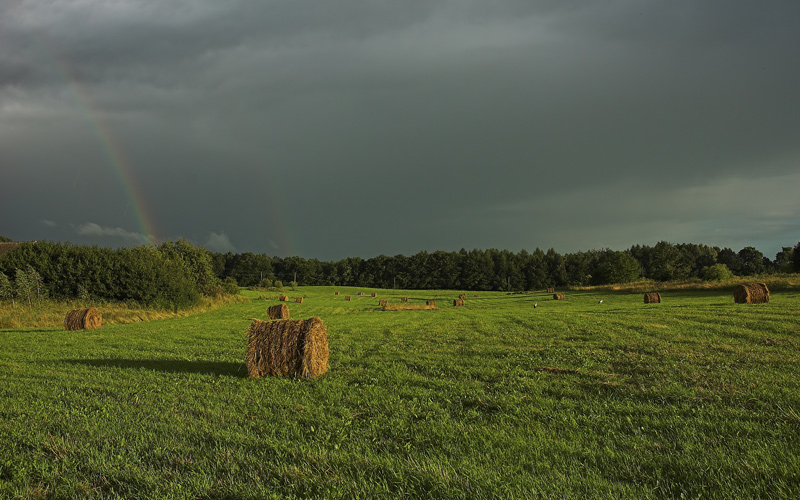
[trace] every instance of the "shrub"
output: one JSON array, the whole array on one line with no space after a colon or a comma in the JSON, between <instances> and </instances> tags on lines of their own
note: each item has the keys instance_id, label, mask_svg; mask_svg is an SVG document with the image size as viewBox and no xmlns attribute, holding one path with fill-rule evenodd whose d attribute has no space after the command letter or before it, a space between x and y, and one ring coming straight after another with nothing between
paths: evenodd
<instances>
[{"instance_id":1,"label":"shrub","mask_svg":"<svg viewBox=\"0 0 800 500\"><path fill-rule=\"evenodd\" d=\"M724 264L714 264L714 265L703 268L702 272L704 280L709 281L722 281L732 279L735 277L732 271Z\"/></svg>"},{"instance_id":2,"label":"shrub","mask_svg":"<svg viewBox=\"0 0 800 500\"><path fill-rule=\"evenodd\" d=\"M239 293L239 289L238 284L235 279L231 277L227 277L223 282L224 292L230 295L235 295Z\"/></svg>"}]
</instances>

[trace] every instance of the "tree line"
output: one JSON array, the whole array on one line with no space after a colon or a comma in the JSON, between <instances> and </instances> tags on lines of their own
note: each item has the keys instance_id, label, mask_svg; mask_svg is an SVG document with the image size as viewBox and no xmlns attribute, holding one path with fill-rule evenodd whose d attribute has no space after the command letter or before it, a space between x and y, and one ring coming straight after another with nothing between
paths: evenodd
<instances>
[{"instance_id":1,"label":"tree line","mask_svg":"<svg viewBox=\"0 0 800 500\"><path fill-rule=\"evenodd\" d=\"M661 281L688 280L721 280L734 277L784 272L800 272L800 242L794 247L785 247L771 260L749 245L738 251L699 244L660 242L653 246L637 245L623 251L604 249L561 254L552 249L514 252L496 249L422 252L412 255L379 256L371 258L350 257L337 261L323 261L293 256L284 258L252 253L214 253L183 240L160 244L116 249L51 242L23 243L0 259L0 299L23 302L29 305L46 297L57 299L82 298L115 301L134 301L148 306L175 309L193 306L203 297L237 292L237 286L281 287L285 284L349 286L408 289L506 290L512 291L539 290L551 287L600 285L636 281L642 279Z\"/></svg>"},{"instance_id":2,"label":"tree line","mask_svg":"<svg viewBox=\"0 0 800 500\"><path fill-rule=\"evenodd\" d=\"M184 240L152 246L112 249L93 246L75 246L68 243L57 243L44 241L33 243L22 243L0 259L0 299L25 302L30 306L44 298L63 299L79 298L114 301L133 301L148 306L169 309L181 309L197 304L203 295L220 295L224 293L234 293L239 289L214 275L209 252Z\"/></svg>"},{"instance_id":3,"label":"tree line","mask_svg":"<svg viewBox=\"0 0 800 500\"><path fill-rule=\"evenodd\" d=\"M661 281L690 280L720 280L734 277L786 272L800 272L800 244L783 248L772 260L753 247L748 246L738 251L693 243L675 244L662 241L653 246L637 245L623 251L604 249L561 254L552 249L514 252L498 249L422 252L409 256L379 256L367 259L351 257L336 261L322 261L297 257L271 257L265 254L245 253L211 253L211 260L216 277L234 279L240 286L269 286L277 283L296 282L303 285L328 285L415 289L506 290L537 290L551 287L600 285L636 281L642 279Z\"/></svg>"}]
</instances>

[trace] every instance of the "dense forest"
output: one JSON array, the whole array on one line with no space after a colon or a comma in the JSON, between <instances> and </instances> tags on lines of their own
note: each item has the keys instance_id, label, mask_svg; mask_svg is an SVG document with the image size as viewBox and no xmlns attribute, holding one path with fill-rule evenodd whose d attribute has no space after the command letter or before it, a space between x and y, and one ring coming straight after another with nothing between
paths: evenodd
<instances>
[{"instance_id":1,"label":"dense forest","mask_svg":"<svg viewBox=\"0 0 800 500\"><path fill-rule=\"evenodd\" d=\"M561 254L552 249L514 252L498 249L422 252L409 256L379 256L367 259L352 257L333 262L297 257L271 257L265 254L243 253L213 253L182 240L157 245L115 249L50 242L22 243L0 257L0 299L32 302L34 298L87 298L123 301L130 300L152 306L178 309L196 304L200 297L236 293L237 286L281 287L285 285L329 285L409 289L501 290L515 291L538 290L550 287L598 285L636 281L719 280L740 276L800 272L800 245L785 247L772 260L751 246L738 251L699 244L676 244L660 242L653 246L636 245L622 252L608 249Z\"/></svg>"},{"instance_id":2,"label":"dense forest","mask_svg":"<svg viewBox=\"0 0 800 500\"><path fill-rule=\"evenodd\" d=\"M214 273L221 278L233 278L241 286L267 285L274 281L288 282L293 281L306 285L329 285L416 289L503 290L535 290L549 287L597 285L635 281L643 278L658 281L688 280L718 280L738 276L800 271L800 243L795 247L785 247L771 260L753 247L746 247L738 251L699 244L676 244L660 242L653 246L636 245L625 251L597 250L560 254L553 249L515 252L497 249L423 252L410 256L398 255L392 257L382 255L367 259L353 257L333 262L295 257L280 258L251 253L231 254L211 253Z\"/></svg>"}]
</instances>

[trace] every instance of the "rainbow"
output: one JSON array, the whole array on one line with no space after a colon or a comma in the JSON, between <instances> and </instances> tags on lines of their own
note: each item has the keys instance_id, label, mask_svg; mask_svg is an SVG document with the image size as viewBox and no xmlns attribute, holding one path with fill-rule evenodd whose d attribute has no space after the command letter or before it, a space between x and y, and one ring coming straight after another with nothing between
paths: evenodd
<instances>
[{"instance_id":1,"label":"rainbow","mask_svg":"<svg viewBox=\"0 0 800 500\"><path fill-rule=\"evenodd\" d=\"M148 210L144 195L133 174L134 168L116 139L111 129L105 122L102 111L96 107L88 93L80 84L70 66L49 49L47 43L40 39L38 44L43 50L68 84L71 92L99 141L108 159L108 163L123 189L128 200L127 206L133 208L134 216L143 241L148 244L156 244L160 235L155 223L152 213ZM265 243L269 246L265 253L274 253L275 249L286 256L295 255L297 244L287 228L290 224L285 219L286 214L281 211L283 196L267 177L268 169L261 170L261 185L265 187L268 194L264 198L266 205L262 208L277 241L269 240Z\"/></svg>"},{"instance_id":2,"label":"rainbow","mask_svg":"<svg viewBox=\"0 0 800 500\"><path fill-rule=\"evenodd\" d=\"M133 207L134 216L143 240L147 244L153 244L157 243L158 232L151 213L146 207L143 194L133 174L133 168L131 164L126 158L112 131L104 121L102 112L96 108L88 94L80 85L69 65L57 57L44 41L39 40L39 44L67 82L71 93L82 110L86 120L94 131L109 161L108 163L124 191L129 201L129 206Z\"/></svg>"}]
</instances>

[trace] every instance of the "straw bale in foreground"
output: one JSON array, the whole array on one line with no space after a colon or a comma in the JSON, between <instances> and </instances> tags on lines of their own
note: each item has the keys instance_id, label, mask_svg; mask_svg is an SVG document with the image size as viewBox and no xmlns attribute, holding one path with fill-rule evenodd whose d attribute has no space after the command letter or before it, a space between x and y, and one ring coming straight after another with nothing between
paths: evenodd
<instances>
[{"instance_id":1,"label":"straw bale in foreground","mask_svg":"<svg viewBox=\"0 0 800 500\"><path fill-rule=\"evenodd\" d=\"M67 312L64 321L64 326L66 330L97 329L102 327L102 316L98 310L94 308L86 308L84 309L74 309Z\"/></svg>"},{"instance_id":2,"label":"straw bale in foreground","mask_svg":"<svg viewBox=\"0 0 800 500\"><path fill-rule=\"evenodd\" d=\"M319 317L313 317L306 320L261 321L254 319L248 330L248 344L246 356L247 371L250 377L256 378L268 375L287 376L316 377L328 371L328 361L329 355L327 330Z\"/></svg>"},{"instance_id":3,"label":"straw bale in foreground","mask_svg":"<svg viewBox=\"0 0 800 500\"><path fill-rule=\"evenodd\" d=\"M735 303L744 303L749 304L764 303L768 303L770 299L770 292L766 284L767 283L747 283L737 286L734 290L734 299Z\"/></svg>"},{"instance_id":4,"label":"straw bale in foreground","mask_svg":"<svg viewBox=\"0 0 800 500\"><path fill-rule=\"evenodd\" d=\"M287 304L280 304L268 307L268 319L272 320L277 319L289 319L289 310Z\"/></svg>"}]
</instances>

